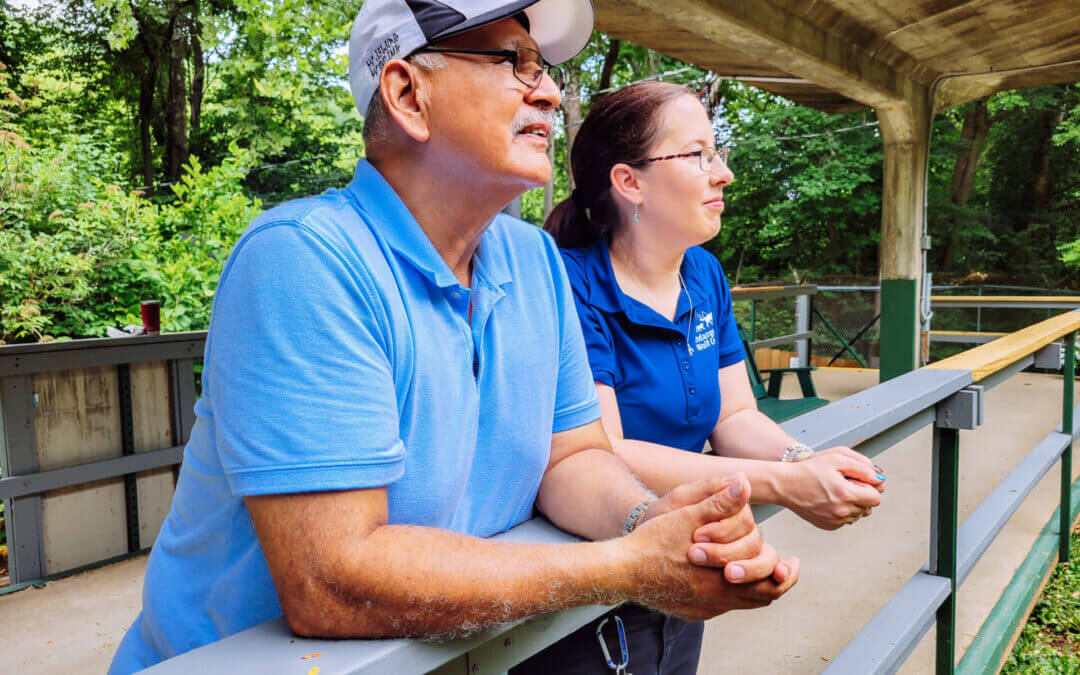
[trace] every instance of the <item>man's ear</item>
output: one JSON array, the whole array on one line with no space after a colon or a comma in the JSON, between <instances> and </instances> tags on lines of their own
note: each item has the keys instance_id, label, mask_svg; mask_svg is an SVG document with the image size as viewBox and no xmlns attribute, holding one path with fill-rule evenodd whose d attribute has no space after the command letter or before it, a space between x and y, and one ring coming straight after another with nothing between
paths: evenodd
<instances>
[{"instance_id":1,"label":"man's ear","mask_svg":"<svg viewBox=\"0 0 1080 675\"><path fill-rule=\"evenodd\" d=\"M617 163L611 169L609 173L610 182L616 192L631 204L640 205L644 200L644 194L643 185L638 172L625 163Z\"/></svg>"},{"instance_id":2,"label":"man's ear","mask_svg":"<svg viewBox=\"0 0 1080 675\"><path fill-rule=\"evenodd\" d=\"M406 134L418 142L426 142L430 137L430 128L428 124L427 111L417 92L423 84L415 67L402 59L393 59L383 66L380 76L380 86L375 95L381 95L388 115Z\"/></svg>"}]
</instances>

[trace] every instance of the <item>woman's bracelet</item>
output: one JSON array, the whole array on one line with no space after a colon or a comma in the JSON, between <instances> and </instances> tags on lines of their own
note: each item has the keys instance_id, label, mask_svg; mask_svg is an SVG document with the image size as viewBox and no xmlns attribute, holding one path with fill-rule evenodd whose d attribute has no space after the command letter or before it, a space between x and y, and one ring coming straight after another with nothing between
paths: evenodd
<instances>
[{"instance_id":1,"label":"woman's bracelet","mask_svg":"<svg viewBox=\"0 0 1080 675\"><path fill-rule=\"evenodd\" d=\"M786 448L780 460L782 462L794 462L798 456L803 453L809 454L813 454L814 450L808 446L800 442L795 442Z\"/></svg>"}]
</instances>

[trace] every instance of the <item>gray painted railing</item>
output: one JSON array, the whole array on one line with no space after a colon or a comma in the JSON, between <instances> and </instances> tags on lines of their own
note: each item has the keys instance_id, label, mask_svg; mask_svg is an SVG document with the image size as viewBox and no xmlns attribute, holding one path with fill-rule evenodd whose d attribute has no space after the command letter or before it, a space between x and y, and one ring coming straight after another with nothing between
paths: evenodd
<instances>
[{"instance_id":1,"label":"gray painted railing","mask_svg":"<svg viewBox=\"0 0 1080 675\"><path fill-rule=\"evenodd\" d=\"M193 332L148 336L78 340L0 346L0 497L4 501L10 576L13 587L46 577L41 493L110 478L125 477L125 501L130 554L142 549L138 539L137 493L134 487L134 473L179 464L194 418L193 408L195 399L194 360L203 356L206 332ZM120 384L122 426L130 428L132 412L127 368L131 364L149 361L167 361L169 370L171 410L176 446L152 451L127 454L114 458L46 471L39 471L36 448L34 375L38 373L108 366L117 366Z\"/></svg>"}]
</instances>

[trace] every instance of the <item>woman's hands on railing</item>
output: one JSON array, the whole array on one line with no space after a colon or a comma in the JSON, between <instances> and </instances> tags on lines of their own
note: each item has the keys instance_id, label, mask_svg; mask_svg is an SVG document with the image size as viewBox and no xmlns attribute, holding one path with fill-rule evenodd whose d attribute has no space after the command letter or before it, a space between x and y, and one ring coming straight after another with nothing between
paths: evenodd
<instances>
[{"instance_id":1,"label":"woman's hands on railing","mask_svg":"<svg viewBox=\"0 0 1080 675\"><path fill-rule=\"evenodd\" d=\"M846 447L836 447L809 455L806 459L776 467L783 472L778 488L781 504L812 524L822 529L833 530L856 521L862 517L870 515L871 509L881 503L881 494L885 489L885 476L868 458Z\"/></svg>"},{"instance_id":2,"label":"woman's hands on railing","mask_svg":"<svg viewBox=\"0 0 1080 675\"><path fill-rule=\"evenodd\" d=\"M635 568L628 594L631 600L687 620L704 620L731 610L766 606L789 590L798 580L800 564L798 558L780 559L773 547L763 543L749 506L750 484L744 474L729 477L702 480L676 488L652 505L635 531L620 541L633 548L633 553L640 562Z\"/></svg>"}]
</instances>

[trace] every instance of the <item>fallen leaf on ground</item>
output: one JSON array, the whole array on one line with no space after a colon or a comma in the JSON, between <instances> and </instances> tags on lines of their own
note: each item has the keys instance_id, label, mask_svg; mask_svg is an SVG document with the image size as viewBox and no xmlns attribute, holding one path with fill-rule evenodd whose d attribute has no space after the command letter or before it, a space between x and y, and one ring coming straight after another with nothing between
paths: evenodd
<instances>
[{"instance_id":1,"label":"fallen leaf on ground","mask_svg":"<svg viewBox=\"0 0 1080 675\"><path fill-rule=\"evenodd\" d=\"M311 653L303 656L301 658L306 660L307 659L323 657L321 653Z\"/></svg>"},{"instance_id":2,"label":"fallen leaf on ground","mask_svg":"<svg viewBox=\"0 0 1080 675\"><path fill-rule=\"evenodd\" d=\"M320 670L318 666L314 667L313 667L309 670L307 675L318 675Z\"/></svg>"}]
</instances>

